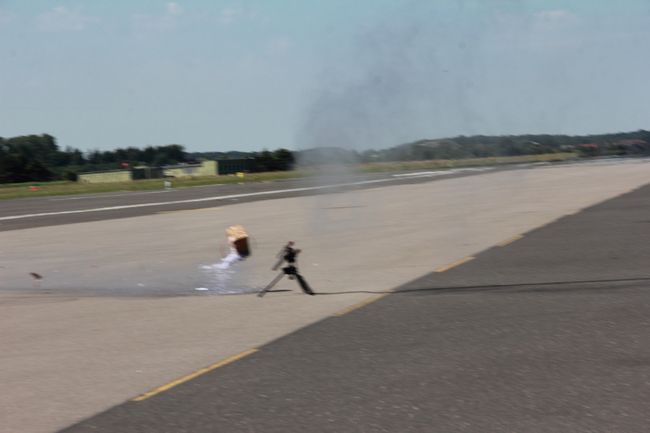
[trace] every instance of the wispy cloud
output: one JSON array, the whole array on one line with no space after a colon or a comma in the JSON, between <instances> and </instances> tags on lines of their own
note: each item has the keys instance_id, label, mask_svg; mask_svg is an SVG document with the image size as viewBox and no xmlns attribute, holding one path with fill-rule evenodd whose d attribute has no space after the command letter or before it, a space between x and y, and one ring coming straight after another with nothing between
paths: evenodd
<instances>
[{"instance_id":1,"label":"wispy cloud","mask_svg":"<svg viewBox=\"0 0 650 433\"><path fill-rule=\"evenodd\" d=\"M57 6L50 10L41 14L36 17L36 26L38 30L46 32L55 32L82 31L86 29L89 24L100 21L97 18L85 15L79 9L70 9L64 6Z\"/></svg>"},{"instance_id":2,"label":"wispy cloud","mask_svg":"<svg viewBox=\"0 0 650 433\"><path fill-rule=\"evenodd\" d=\"M274 55L278 55L286 53L290 50L293 44L290 38L283 36L279 36L273 38L268 41L266 50L267 54Z\"/></svg>"},{"instance_id":3,"label":"wispy cloud","mask_svg":"<svg viewBox=\"0 0 650 433\"><path fill-rule=\"evenodd\" d=\"M177 3L173 2L169 2L166 6L166 11L168 15L173 16L181 15L183 12L183 8Z\"/></svg>"},{"instance_id":4,"label":"wispy cloud","mask_svg":"<svg viewBox=\"0 0 650 433\"><path fill-rule=\"evenodd\" d=\"M581 25L581 21L578 16L567 10L544 10L535 14L531 23L529 36L531 44L535 47L551 49L567 49L578 50L583 42L584 32Z\"/></svg>"},{"instance_id":5,"label":"wispy cloud","mask_svg":"<svg viewBox=\"0 0 650 433\"><path fill-rule=\"evenodd\" d=\"M226 25L231 24L241 17L243 16L244 12L243 8L239 7L226 7L221 10L219 14L219 22Z\"/></svg>"},{"instance_id":6,"label":"wispy cloud","mask_svg":"<svg viewBox=\"0 0 650 433\"><path fill-rule=\"evenodd\" d=\"M482 38L491 38L492 46L500 46L505 50L510 51L518 49L529 49L549 51L558 50L577 50L582 45L585 32L584 20L581 16L567 10L555 9L551 10L543 10L532 13L518 13L497 11L493 13L492 18L494 25Z\"/></svg>"},{"instance_id":7,"label":"wispy cloud","mask_svg":"<svg viewBox=\"0 0 650 433\"><path fill-rule=\"evenodd\" d=\"M1 27L8 24L13 21L14 17L11 13L7 11L0 8L0 27Z\"/></svg>"},{"instance_id":8,"label":"wispy cloud","mask_svg":"<svg viewBox=\"0 0 650 433\"><path fill-rule=\"evenodd\" d=\"M175 2L168 2L165 6L164 12L157 14L136 14L132 16L133 28L138 32L165 31L174 29L178 23L179 17L184 14L184 10L182 6Z\"/></svg>"},{"instance_id":9,"label":"wispy cloud","mask_svg":"<svg viewBox=\"0 0 650 433\"><path fill-rule=\"evenodd\" d=\"M568 20L572 20L576 17L572 13L566 10L546 10L535 13L537 19L544 21L549 22L565 22Z\"/></svg>"}]
</instances>

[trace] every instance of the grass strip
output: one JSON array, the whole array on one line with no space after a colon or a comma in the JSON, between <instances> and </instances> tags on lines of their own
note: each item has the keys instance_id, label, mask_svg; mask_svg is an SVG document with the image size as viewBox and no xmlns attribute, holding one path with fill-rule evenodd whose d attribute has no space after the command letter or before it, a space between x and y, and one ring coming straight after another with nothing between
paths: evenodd
<instances>
[{"instance_id":1,"label":"grass strip","mask_svg":"<svg viewBox=\"0 0 650 433\"><path fill-rule=\"evenodd\" d=\"M160 190L164 188L163 179L149 179L126 182L100 183L93 184L65 181L0 184L0 200L33 197L107 193L111 192L144 191ZM480 158L452 160L436 160L368 163L352 165L353 170L359 172L385 172L430 169L447 169L463 167L474 167L537 162L555 162L578 158L575 153L555 153L551 154ZM247 173L242 177L232 175L224 176L214 176L172 179L172 188L185 188L208 185L259 182L270 182L305 177L316 174L319 170L294 170L281 172Z\"/></svg>"}]
</instances>

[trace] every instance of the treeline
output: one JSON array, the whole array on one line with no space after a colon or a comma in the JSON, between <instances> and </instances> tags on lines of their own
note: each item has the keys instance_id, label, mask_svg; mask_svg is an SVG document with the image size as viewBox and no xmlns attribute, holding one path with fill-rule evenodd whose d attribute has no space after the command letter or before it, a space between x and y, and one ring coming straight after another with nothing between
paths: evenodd
<instances>
[{"instance_id":1,"label":"treeline","mask_svg":"<svg viewBox=\"0 0 650 433\"><path fill-rule=\"evenodd\" d=\"M298 161L305 165L331 162L342 163L444 159L456 159L568 152L577 152L583 156L650 155L650 131L640 130L634 132L579 136L559 135L461 136L450 138L418 141L380 150L368 150L361 152L340 148L336 146L292 152L286 149L266 150L259 152L209 152L187 153L182 145L149 146L142 148L128 147L107 151L93 150L85 152L69 147L61 149L53 136L46 134L4 138L0 137L0 183L58 180L76 180L78 173L132 167L139 165L160 166L173 164L198 162L202 159L252 159L253 171L268 171L291 170Z\"/></svg>"},{"instance_id":2,"label":"treeline","mask_svg":"<svg viewBox=\"0 0 650 433\"><path fill-rule=\"evenodd\" d=\"M382 150L369 150L357 154L358 160L363 162L382 161L395 161L445 159L459 159L489 157L543 154L563 152L577 152L583 156L646 155L650 155L650 131L640 130L633 132L580 136L558 135L547 135L485 136L481 135L473 136L461 136L450 138L431 140L422 140L397 146Z\"/></svg>"},{"instance_id":3,"label":"treeline","mask_svg":"<svg viewBox=\"0 0 650 433\"><path fill-rule=\"evenodd\" d=\"M459 159L542 154L565 152L575 152L582 156L646 155L650 155L650 131L640 130L635 132L578 136L541 134L537 135L487 136L480 135L416 141L381 150L370 149L361 152L337 147L328 147L299 151L297 157L301 164L307 165L329 163L346 163L408 161L443 159Z\"/></svg>"},{"instance_id":4,"label":"treeline","mask_svg":"<svg viewBox=\"0 0 650 433\"><path fill-rule=\"evenodd\" d=\"M60 180L76 180L78 172L106 170L130 167L140 164L155 165L171 164L185 162L187 154L182 146L174 144L163 146L151 146L140 149L132 147L116 149L112 151L104 151L94 150L84 153L80 150L68 147L60 149L54 137L48 134L23 136L11 138L0 138L0 183L39 181Z\"/></svg>"},{"instance_id":5,"label":"treeline","mask_svg":"<svg viewBox=\"0 0 650 433\"><path fill-rule=\"evenodd\" d=\"M6 183L59 180L76 180L79 173L84 172L110 170L134 167L140 165L161 166L185 163L197 163L202 159L252 159L254 171L292 170L294 163L294 154L285 148L273 151L249 152L235 152L187 153L182 145L174 144L159 146L148 146L143 148L129 147L107 151L93 150L85 152L69 147L62 149L58 146L54 137L47 134L4 138L0 137L0 183Z\"/></svg>"},{"instance_id":6,"label":"treeline","mask_svg":"<svg viewBox=\"0 0 650 433\"><path fill-rule=\"evenodd\" d=\"M260 152L243 152L239 151L221 152L200 152L188 153L189 157L195 160L202 160L206 159L219 160L246 159L252 159L253 172L285 171L293 169L295 164L295 157L292 151L281 148L274 151L264 150Z\"/></svg>"}]
</instances>

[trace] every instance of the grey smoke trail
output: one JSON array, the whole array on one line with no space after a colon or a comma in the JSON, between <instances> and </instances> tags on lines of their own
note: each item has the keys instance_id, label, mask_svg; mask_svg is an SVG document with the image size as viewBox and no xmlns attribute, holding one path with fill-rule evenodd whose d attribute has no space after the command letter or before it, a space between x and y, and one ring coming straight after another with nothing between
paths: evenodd
<instances>
[{"instance_id":1,"label":"grey smoke trail","mask_svg":"<svg viewBox=\"0 0 650 433\"><path fill-rule=\"evenodd\" d=\"M650 38L647 26L648 11L629 3L612 8L597 2L589 3L569 2L550 5L530 0L453 0L437 2L425 1L404 2L381 22L358 31L357 36L337 52L323 55L323 72L306 102L303 119L296 140L300 149L335 145L350 150L379 149L427 138L439 138L474 134L497 135L536 133L556 133L577 134L641 128L645 125L638 102L650 94L650 89L641 71L649 66L649 58L638 54ZM613 106L624 106L622 110L612 110Z\"/></svg>"},{"instance_id":2,"label":"grey smoke trail","mask_svg":"<svg viewBox=\"0 0 650 433\"><path fill-rule=\"evenodd\" d=\"M489 87L493 83L499 84L510 65L503 63L504 54L493 48L508 45L516 55L527 50L531 43L528 34L532 17L526 12L525 2L509 1L469 1L442 2L418 1L407 2L382 22L360 31L347 48L327 58L314 92L309 95L302 124L297 134L297 141L302 157L301 165L320 165L320 176L314 179L315 184L343 180L356 175L350 165L350 152L385 148L426 138L437 138L455 134L474 134L492 130L501 123L508 123L506 112L512 107L500 107L497 102L502 96ZM320 197L315 201L312 218L314 228L320 230L335 229L340 222L326 210L345 207L361 209L365 206L353 197ZM376 213L371 216L359 209L356 218L347 219L344 224L360 224L381 216ZM333 147L344 149L335 153L308 151L314 149ZM526 77L535 76L536 72L531 75L524 67Z\"/></svg>"}]
</instances>

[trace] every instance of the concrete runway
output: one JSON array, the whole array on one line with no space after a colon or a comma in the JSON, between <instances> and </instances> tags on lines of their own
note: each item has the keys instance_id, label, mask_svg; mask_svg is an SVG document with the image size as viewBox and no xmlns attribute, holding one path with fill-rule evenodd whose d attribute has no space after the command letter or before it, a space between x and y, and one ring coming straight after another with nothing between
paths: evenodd
<instances>
[{"instance_id":1,"label":"concrete runway","mask_svg":"<svg viewBox=\"0 0 650 433\"><path fill-rule=\"evenodd\" d=\"M640 161L636 163L546 167L527 170L511 170L457 178L324 195L288 198L120 219L7 231L0 233L0 326L11 331L0 336L0 380L6 391L0 397L1 432L52 432L225 358L255 348L377 296L363 292L385 292L552 221L650 182L648 164ZM254 255L239 268L232 285L243 292L259 288L274 276L269 269L278 247L293 238L304 251L300 269L317 291L332 295L311 297L301 295L291 281L285 280L277 288L295 291L272 293L261 299L251 296L217 296L192 290L211 281L198 266L216 261L224 227L232 223L243 223L254 237ZM502 274L490 266L479 279ZM255 359L256 353L224 369L238 366ZM44 275L40 282L29 280L29 271ZM456 284L472 279L459 276ZM392 323L388 314L382 320Z\"/></svg>"},{"instance_id":2,"label":"concrete runway","mask_svg":"<svg viewBox=\"0 0 650 433\"><path fill-rule=\"evenodd\" d=\"M445 179L491 171L500 171L547 164L545 163L529 163L509 166L466 168L414 172L376 173L355 173L342 167L330 169L312 177L268 182L208 185L200 187L175 189L131 192L125 191L91 195L54 196L13 200L4 200L0 209L0 231L59 225L148 215L170 211L201 209L263 200L292 197L298 197L357 189L361 189L392 185L426 182L434 179Z\"/></svg>"},{"instance_id":3,"label":"concrete runway","mask_svg":"<svg viewBox=\"0 0 650 433\"><path fill-rule=\"evenodd\" d=\"M401 432L442 433L527 432L645 432L650 424L650 317L650 270L646 269L650 253L650 185L526 234L523 238L478 254L474 259L440 274L434 272L398 288L396 293L339 317L329 318L272 343L239 360L152 396L123 404L68 429L64 433L115 432L263 432L278 433L327 432Z\"/></svg>"}]
</instances>

